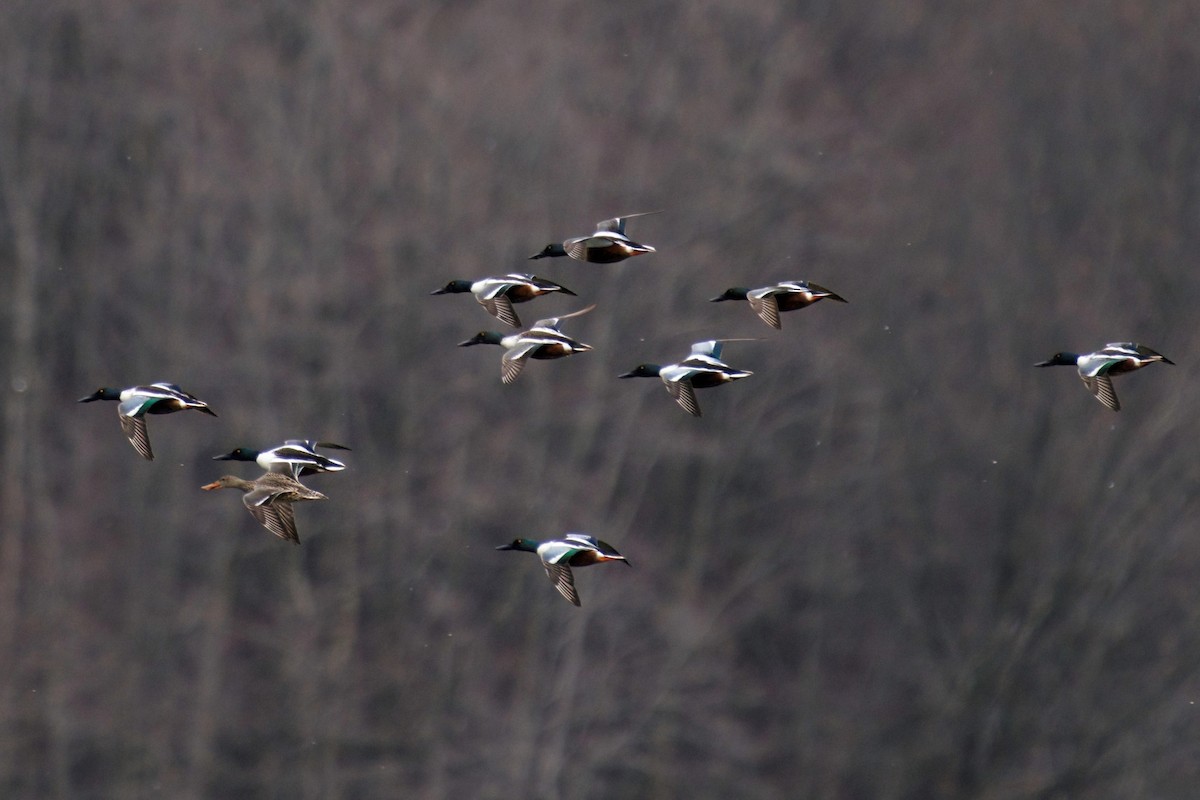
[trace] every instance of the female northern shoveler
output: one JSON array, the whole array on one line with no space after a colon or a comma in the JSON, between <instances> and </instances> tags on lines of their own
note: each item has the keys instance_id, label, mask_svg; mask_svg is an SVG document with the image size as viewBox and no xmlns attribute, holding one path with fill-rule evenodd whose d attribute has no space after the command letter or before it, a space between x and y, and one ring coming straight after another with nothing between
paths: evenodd
<instances>
[{"instance_id":1,"label":"female northern shoveler","mask_svg":"<svg viewBox=\"0 0 1200 800\"><path fill-rule=\"evenodd\" d=\"M569 239L561 243L551 243L540 252L530 257L532 259L567 256L582 261L596 263L615 263L640 254L655 252L655 248L634 242L625 235L626 221L634 217L657 213L658 211L625 215L602 221L597 224L597 230L591 235Z\"/></svg>"},{"instance_id":2,"label":"female northern shoveler","mask_svg":"<svg viewBox=\"0 0 1200 800\"><path fill-rule=\"evenodd\" d=\"M77 402L84 403L100 400L119 401L118 412L122 430L139 454L148 460L153 460L154 456L149 442L144 415L149 414L164 414L191 409L213 416L217 416L207 404L183 390L177 384L155 383L148 386L136 386L125 390L103 387L87 397L82 398Z\"/></svg>"},{"instance_id":3,"label":"female northern shoveler","mask_svg":"<svg viewBox=\"0 0 1200 800\"><path fill-rule=\"evenodd\" d=\"M491 314L509 325L520 327L521 323L511 304L525 302L548 293L558 292L575 297L574 292L555 282L526 273L512 273L503 276L482 278L473 282L465 280L452 280L446 286L430 293L436 295L451 293L472 293L479 304Z\"/></svg>"},{"instance_id":4,"label":"female northern shoveler","mask_svg":"<svg viewBox=\"0 0 1200 800\"><path fill-rule=\"evenodd\" d=\"M805 281L785 281L772 285L754 289L739 287L731 287L719 296L710 299L711 303L732 300L747 300L752 308L764 322L776 329L781 329L779 313L803 308L823 299L829 299L844 303L849 301L817 284Z\"/></svg>"},{"instance_id":5,"label":"female northern shoveler","mask_svg":"<svg viewBox=\"0 0 1200 800\"><path fill-rule=\"evenodd\" d=\"M573 339L559 331L559 324L562 320L581 315L594 309L594 305L563 316L540 320L530 329L521 333L507 336L491 331L481 331L469 340L459 343L459 347L481 344L495 344L507 349L502 358L502 382L509 385L516 380L528 359L554 359L592 350L591 346Z\"/></svg>"},{"instance_id":6,"label":"female northern shoveler","mask_svg":"<svg viewBox=\"0 0 1200 800\"><path fill-rule=\"evenodd\" d=\"M258 450L240 447L226 454L214 457L213 460L221 460L252 461L268 472L289 475L295 479L307 475L323 472L334 472L346 469L344 463L315 452L317 447L349 451L350 448L334 443L311 440L289 439L283 444L267 450Z\"/></svg>"},{"instance_id":7,"label":"female northern shoveler","mask_svg":"<svg viewBox=\"0 0 1200 800\"><path fill-rule=\"evenodd\" d=\"M537 553L548 575L562 595L577 607L581 605L574 583L570 567L582 567L609 561L622 561L628 566L630 562L610 545L589 535L578 533L567 533L562 538L542 541L520 538L509 544L498 546L496 550L514 550Z\"/></svg>"},{"instance_id":8,"label":"female northern shoveler","mask_svg":"<svg viewBox=\"0 0 1200 800\"><path fill-rule=\"evenodd\" d=\"M243 492L243 503L257 521L278 537L299 544L299 539L296 528L292 503L302 501L328 499L321 493L310 489L287 475L274 472L267 472L255 480L250 481L229 475L223 476L216 481L201 487L205 492L232 487Z\"/></svg>"},{"instance_id":9,"label":"female northern shoveler","mask_svg":"<svg viewBox=\"0 0 1200 800\"><path fill-rule=\"evenodd\" d=\"M1175 364L1164 356L1145 346L1134 343L1109 343L1103 348L1092 353L1080 354L1061 351L1045 361L1034 364L1039 367L1062 365L1076 366L1079 374L1085 385L1101 403L1114 412L1120 410L1120 404L1113 387L1111 376L1134 371L1155 362Z\"/></svg>"},{"instance_id":10,"label":"female northern shoveler","mask_svg":"<svg viewBox=\"0 0 1200 800\"><path fill-rule=\"evenodd\" d=\"M659 377L679 405L691 415L698 417L702 415L694 391L698 388L709 388L750 376L752 372L735 369L720 360L723 342L748 340L744 339L721 339L704 341L693 344L690 355L684 361L671 365L642 364L631 371L617 376L621 378L644 377Z\"/></svg>"}]
</instances>

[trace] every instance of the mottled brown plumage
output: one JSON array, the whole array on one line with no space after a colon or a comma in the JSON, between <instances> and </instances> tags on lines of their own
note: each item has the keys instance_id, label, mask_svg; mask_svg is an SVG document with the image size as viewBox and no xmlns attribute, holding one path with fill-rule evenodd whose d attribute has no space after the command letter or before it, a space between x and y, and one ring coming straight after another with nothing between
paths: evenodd
<instances>
[{"instance_id":1,"label":"mottled brown plumage","mask_svg":"<svg viewBox=\"0 0 1200 800\"><path fill-rule=\"evenodd\" d=\"M270 531L282 539L299 543L291 504L299 501L328 499L325 495L307 487L287 475L269 472L252 481L229 475L223 476L216 481L201 487L205 491L229 488L234 488L243 492L243 503L253 516Z\"/></svg>"}]
</instances>

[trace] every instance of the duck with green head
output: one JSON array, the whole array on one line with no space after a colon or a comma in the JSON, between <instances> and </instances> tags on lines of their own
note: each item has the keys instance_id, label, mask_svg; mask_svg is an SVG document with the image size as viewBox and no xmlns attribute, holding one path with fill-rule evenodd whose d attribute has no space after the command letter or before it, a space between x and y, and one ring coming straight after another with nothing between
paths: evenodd
<instances>
[{"instance_id":1,"label":"duck with green head","mask_svg":"<svg viewBox=\"0 0 1200 800\"><path fill-rule=\"evenodd\" d=\"M148 414L166 414L186 410L194 410L213 416L217 416L206 403L181 389L178 385L169 383L156 383L149 385L120 389L102 387L92 394L79 399L80 404L102 400L120 402L117 409L122 430L138 453L148 460L154 460L144 417Z\"/></svg>"},{"instance_id":2,"label":"duck with green head","mask_svg":"<svg viewBox=\"0 0 1200 800\"><path fill-rule=\"evenodd\" d=\"M583 567L610 561L620 561L629 566L629 561L610 545L587 534L568 533L560 538L541 541L519 537L509 544L498 546L496 550L511 550L529 552L537 554L550 578L559 592L576 607L581 605L574 583L571 567Z\"/></svg>"},{"instance_id":3,"label":"duck with green head","mask_svg":"<svg viewBox=\"0 0 1200 800\"><path fill-rule=\"evenodd\" d=\"M452 280L442 288L431 292L432 295L456 293L471 293L482 307L495 317L514 327L521 327L521 322L513 308L513 304L527 302L541 296L555 292L575 296L574 292L555 282L528 273L512 273L503 276L483 278L475 281L461 280Z\"/></svg>"},{"instance_id":4,"label":"duck with green head","mask_svg":"<svg viewBox=\"0 0 1200 800\"><path fill-rule=\"evenodd\" d=\"M618 378L659 377L671 395L684 410L696 417L702 416L694 389L715 387L751 376L752 372L736 369L720 360L723 343L734 341L749 341L745 339L719 339L693 343L689 357L676 364L661 365L649 363L641 364Z\"/></svg>"},{"instance_id":5,"label":"duck with green head","mask_svg":"<svg viewBox=\"0 0 1200 800\"><path fill-rule=\"evenodd\" d=\"M286 474L296 479L305 476L318 473L343 471L346 466L343 462L316 452L317 448L325 448L350 451L348 447L336 443L312 440L289 439L282 444L272 448L261 450L243 447L239 447L228 453L214 457L213 460L255 462L267 472Z\"/></svg>"},{"instance_id":6,"label":"duck with green head","mask_svg":"<svg viewBox=\"0 0 1200 800\"><path fill-rule=\"evenodd\" d=\"M540 320L530 329L521 333L506 336L495 331L481 331L470 339L459 343L459 347L483 344L499 345L506 350L502 358L501 380L505 384L511 384L517 379L528 359L548 360L560 358L592 350L591 346L574 339L561 332L558 324L563 320L584 314L595 308L595 304L567 315Z\"/></svg>"},{"instance_id":7,"label":"duck with green head","mask_svg":"<svg viewBox=\"0 0 1200 800\"><path fill-rule=\"evenodd\" d=\"M1112 383L1111 376L1131 372L1156 362L1175 364L1171 360L1146 346L1129 342L1119 343L1110 343L1098 351L1084 354L1061 352L1054 354L1050 359L1037 363L1036 367L1063 366L1074 366L1086 387L1104 406L1115 412L1121 408Z\"/></svg>"},{"instance_id":8,"label":"duck with green head","mask_svg":"<svg viewBox=\"0 0 1200 800\"><path fill-rule=\"evenodd\" d=\"M538 253L529 258L533 259L568 256L577 260L594 263L616 263L635 256L655 252L655 247L635 242L625 235L626 221L632 218L657 213L653 211L626 215L598 222L596 231L589 236L576 237L560 243L551 243Z\"/></svg>"},{"instance_id":9,"label":"duck with green head","mask_svg":"<svg viewBox=\"0 0 1200 800\"><path fill-rule=\"evenodd\" d=\"M807 281L785 281L768 286L752 289L744 287L731 287L721 294L710 299L710 303L734 300L743 300L748 302L752 310L767 324L776 329L781 329L780 313L804 308L823 299L828 299L844 303L848 302L844 298L821 286Z\"/></svg>"}]
</instances>

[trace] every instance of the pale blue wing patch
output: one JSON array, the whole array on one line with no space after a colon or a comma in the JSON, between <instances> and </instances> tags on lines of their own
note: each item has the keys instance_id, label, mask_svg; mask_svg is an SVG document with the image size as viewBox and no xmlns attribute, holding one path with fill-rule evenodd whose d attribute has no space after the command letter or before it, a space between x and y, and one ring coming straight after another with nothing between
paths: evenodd
<instances>
[{"instance_id":1,"label":"pale blue wing patch","mask_svg":"<svg viewBox=\"0 0 1200 800\"><path fill-rule=\"evenodd\" d=\"M615 233L623 236L625 232L625 224L627 217L616 217L610 219L599 221L596 226L596 233L606 232Z\"/></svg>"}]
</instances>

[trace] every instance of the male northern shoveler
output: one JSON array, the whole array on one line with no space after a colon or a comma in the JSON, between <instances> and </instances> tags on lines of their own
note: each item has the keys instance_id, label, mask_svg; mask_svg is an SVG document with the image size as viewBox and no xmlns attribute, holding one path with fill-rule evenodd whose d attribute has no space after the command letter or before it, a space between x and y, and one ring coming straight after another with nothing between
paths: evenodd
<instances>
[{"instance_id":1,"label":"male northern shoveler","mask_svg":"<svg viewBox=\"0 0 1200 800\"><path fill-rule=\"evenodd\" d=\"M491 331L481 331L469 340L459 343L459 347L481 344L495 344L507 349L502 358L502 382L509 385L516 380L528 359L554 359L592 350L591 346L578 341L562 333L559 329L559 323L563 320L584 314L595 308L594 304L581 310L557 317L540 320L529 330L507 336Z\"/></svg>"},{"instance_id":2,"label":"male northern shoveler","mask_svg":"<svg viewBox=\"0 0 1200 800\"><path fill-rule=\"evenodd\" d=\"M752 308L764 322L776 329L781 329L779 313L804 308L823 299L829 299L844 303L849 302L840 296L825 288L814 283L799 280L781 282L773 285L752 289L741 287L731 287L719 296L710 299L711 303L732 300L747 300Z\"/></svg>"},{"instance_id":3,"label":"male northern shoveler","mask_svg":"<svg viewBox=\"0 0 1200 800\"><path fill-rule=\"evenodd\" d=\"M1063 365L1076 366L1079 374L1085 385L1102 404L1113 411L1120 411L1120 404L1112 384L1111 376L1134 371L1155 362L1175 364L1163 355L1145 346L1134 343L1109 343L1103 348L1092 353L1080 354L1069 352L1060 352L1045 361L1034 364L1039 367Z\"/></svg>"},{"instance_id":4,"label":"male northern shoveler","mask_svg":"<svg viewBox=\"0 0 1200 800\"><path fill-rule=\"evenodd\" d=\"M596 231L590 235L569 239L561 243L551 243L540 252L530 257L532 259L567 256L582 261L596 263L615 263L640 254L655 252L655 248L635 242L625 235L626 221L634 217L657 213L653 211L621 216L599 222Z\"/></svg>"},{"instance_id":5,"label":"male northern shoveler","mask_svg":"<svg viewBox=\"0 0 1200 800\"><path fill-rule=\"evenodd\" d=\"M562 538L542 541L520 538L509 544L498 546L496 550L514 550L537 553L548 575L562 595L577 607L581 605L574 583L570 567L582 567L609 561L622 561L628 566L630 562L610 545L589 535L578 533L567 533Z\"/></svg>"},{"instance_id":6,"label":"male northern shoveler","mask_svg":"<svg viewBox=\"0 0 1200 800\"><path fill-rule=\"evenodd\" d=\"M275 472L268 472L253 481L245 480L235 476L226 475L211 483L201 487L205 492L232 487L243 492L243 503L257 521L278 537L299 544L299 539L296 528L292 503L310 500L326 500L326 496L303 485L287 475Z\"/></svg>"},{"instance_id":7,"label":"male northern shoveler","mask_svg":"<svg viewBox=\"0 0 1200 800\"><path fill-rule=\"evenodd\" d=\"M153 460L154 456L149 442L144 416L148 414L164 414L191 409L216 417L207 404L183 390L177 384L155 383L148 386L137 386L125 389L119 389L103 387L87 397L82 398L77 402L84 403L100 400L119 401L118 412L122 430L139 454L148 460Z\"/></svg>"},{"instance_id":8,"label":"male northern shoveler","mask_svg":"<svg viewBox=\"0 0 1200 800\"><path fill-rule=\"evenodd\" d=\"M221 460L252 461L268 472L289 475L295 479L307 475L323 472L334 472L344 470L346 465L342 462L315 452L318 447L347 451L351 449L336 443L311 440L289 439L284 444L265 450L258 450L240 447L226 454L213 457L213 460Z\"/></svg>"},{"instance_id":9,"label":"male northern shoveler","mask_svg":"<svg viewBox=\"0 0 1200 800\"><path fill-rule=\"evenodd\" d=\"M503 276L482 278L473 282L465 280L451 280L446 286L430 293L436 295L451 293L472 293L479 304L491 314L509 325L520 327L521 323L511 304L530 301L536 297L555 292L575 296L574 292L555 282L528 273L511 273Z\"/></svg>"},{"instance_id":10,"label":"male northern shoveler","mask_svg":"<svg viewBox=\"0 0 1200 800\"><path fill-rule=\"evenodd\" d=\"M641 364L631 371L617 376L621 378L646 377L659 377L679 405L691 415L698 417L702 415L694 391L698 388L710 388L750 376L753 372L737 370L720 360L723 342L748 340L744 339L719 339L693 343L690 355L682 362L662 366L655 364Z\"/></svg>"}]
</instances>

